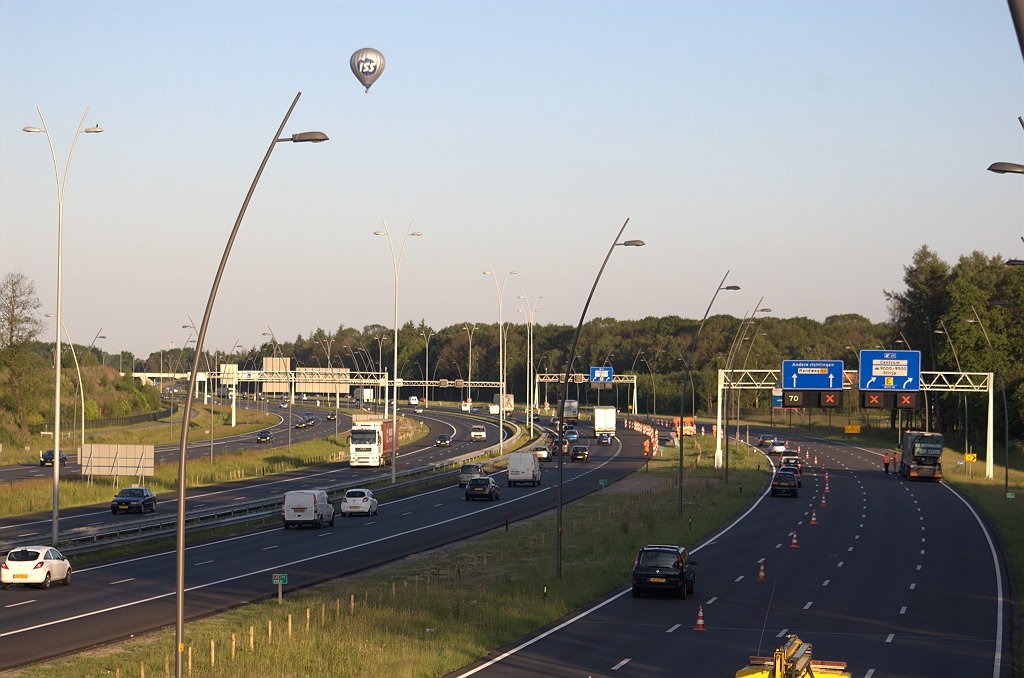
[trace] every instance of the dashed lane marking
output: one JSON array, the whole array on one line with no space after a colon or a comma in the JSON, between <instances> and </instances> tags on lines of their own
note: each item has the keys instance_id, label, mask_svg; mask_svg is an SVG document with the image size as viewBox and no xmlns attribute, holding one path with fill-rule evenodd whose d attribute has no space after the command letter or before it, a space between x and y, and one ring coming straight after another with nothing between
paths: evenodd
<instances>
[{"instance_id":1,"label":"dashed lane marking","mask_svg":"<svg viewBox=\"0 0 1024 678\"><path fill-rule=\"evenodd\" d=\"M808 601L803 608L805 610L809 609L813 604L813 601Z\"/></svg>"},{"instance_id":2,"label":"dashed lane marking","mask_svg":"<svg viewBox=\"0 0 1024 678\"><path fill-rule=\"evenodd\" d=\"M737 582L741 581L744 577L744 575L741 575L734 580L736 582Z\"/></svg>"},{"instance_id":3,"label":"dashed lane marking","mask_svg":"<svg viewBox=\"0 0 1024 678\"><path fill-rule=\"evenodd\" d=\"M680 628L681 624L678 623L666 630L666 633L671 633Z\"/></svg>"},{"instance_id":4,"label":"dashed lane marking","mask_svg":"<svg viewBox=\"0 0 1024 678\"><path fill-rule=\"evenodd\" d=\"M829 585L830 581L831 580L827 579L823 582L822 586L824 587Z\"/></svg>"},{"instance_id":5,"label":"dashed lane marking","mask_svg":"<svg viewBox=\"0 0 1024 678\"><path fill-rule=\"evenodd\" d=\"M135 578L126 578L128 579L117 580L119 581L110 582L109 585L113 585L130 582L135 580Z\"/></svg>"},{"instance_id":6,"label":"dashed lane marking","mask_svg":"<svg viewBox=\"0 0 1024 678\"><path fill-rule=\"evenodd\" d=\"M789 630L788 628L784 628L778 633L776 637L778 638L782 638Z\"/></svg>"},{"instance_id":7,"label":"dashed lane marking","mask_svg":"<svg viewBox=\"0 0 1024 678\"><path fill-rule=\"evenodd\" d=\"M629 658L625 658L617 664L610 669L613 670L618 670L625 665L631 661L631 659Z\"/></svg>"},{"instance_id":8,"label":"dashed lane marking","mask_svg":"<svg viewBox=\"0 0 1024 678\"><path fill-rule=\"evenodd\" d=\"M894 637L894 634L889 634L886 639L885 642L887 643L891 643Z\"/></svg>"},{"instance_id":9,"label":"dashed lane marking","mask_svg":"<svg viewBox=\"0 0 1024 678\"><path fill-rule=\"evenodd\" d=\"M906 613L907 607L908 606L902 606L900 610L900 614L903 615Z\"/></svg>"},{"instance_id":10,"label":"dashed lane marking","mask_svg":"<svg viewBox=\"0 0 1024 678\"><path fill-rule=\"evenodd\" d=\"M260 549L264 551L273 549L278 548L278 545L273 545Z\"/></svg>"},{"instance_id":11,"label":"dashed lane marking","mask_svg":"<svg viewBox=\"0 0 1024 678\"><path fill-rule=\"evenodd\" d=\"M911 583L909 587L910 590L915 590L916 588L916 583Z\"/></svg>"},{"instance_id":12,"label":"dashed lane marking","mask_svg":"<svg viewBox=\"0 0 1024 678\"><path fill-rule=\"evenodd\" d=\"M5 605L4 608L11 608L32 603L37 602L36 598L31 600L23 601L16 603Z\"/></svg>"},{"instance_id":13,"label":"dashed lane marking","mask_svg":"<svg viewBox=\"0 0 1024 678\"><path fill-rule=\"evenodd\" d=\"M709 605L713 603L718 600L718 597L716 596L708 600L705 604L707 604Z\"/></svg>"}]
</instances>

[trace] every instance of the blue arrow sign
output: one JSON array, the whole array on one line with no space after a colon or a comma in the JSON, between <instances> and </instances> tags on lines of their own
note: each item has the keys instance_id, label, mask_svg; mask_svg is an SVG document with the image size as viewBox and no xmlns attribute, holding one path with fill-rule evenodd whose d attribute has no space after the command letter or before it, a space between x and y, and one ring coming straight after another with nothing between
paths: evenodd
<instances>
[{"instance_id":1,"label":"blue arrow sign","mask_svg":"<svg viewBox=\"0 0 1024 678\"><path fill-rule=\"evenodd\" d=\"M859 385L860 390L877 390L916 391L920 390L921 368L921 351L899 350L860 350Z\"/></svg>"},{"instance_id":2,"label":"blue arrow sign","mask_svg":"<svg viewBox=\"0 0 1024 678\"><path fill-rule=\"evenodd\" d=\"M783 371L782 388L790 389L826 390L830 389L839 390L843 389L843 361L809 360L783 360Z\"/></svg>"},{"instance_id":3,"label":"blue arrow sign","mask_svg":"<svg viewBox=\"0 0 1024 678\"><path fill-rule=\"evenodd\" d=\"M603 367L590 367L590 383L611 383L613 380L613 368L609 366Z\"/></svg>"}]
</instances>

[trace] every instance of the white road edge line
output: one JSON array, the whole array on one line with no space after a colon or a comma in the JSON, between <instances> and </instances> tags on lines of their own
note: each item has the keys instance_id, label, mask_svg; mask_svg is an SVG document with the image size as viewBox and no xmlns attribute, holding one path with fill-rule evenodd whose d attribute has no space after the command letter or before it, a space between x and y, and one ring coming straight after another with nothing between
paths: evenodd
<instances>
[{"instance_id":1,"label":"white road edge line","mask_svg":"<svg viewBox=\"0 0 1024 678\"><path fill-rule=\"evenodd\" d=\"M36 598L31 600L23 601L16 603L5 605L4 608L11 608L23 605L32 603L37 602Z\"/></svg>"}]
</instances>

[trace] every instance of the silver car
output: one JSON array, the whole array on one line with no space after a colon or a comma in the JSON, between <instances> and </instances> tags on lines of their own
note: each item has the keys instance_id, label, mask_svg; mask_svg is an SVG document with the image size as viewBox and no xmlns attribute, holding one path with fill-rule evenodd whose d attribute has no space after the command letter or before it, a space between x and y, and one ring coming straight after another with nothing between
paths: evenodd
<instances>
[{"instance_id":1,"label":"silver car","mask_svg":"<svg viewBox=\"0 0 1024 678\"><path fill-rule=\"evenodd\" d=\"M551 451L549 447L545 446L533 446L530 451L535 454L538 460L542 462L551 460Z\"/></svg>"},{"instance_id":2,"label":"silver car","mask_svg":"<svg viewBox=\"0 0 1024 678\"><path fill-rule=\"evenodd\" d=\"M781 454L787 450L785 441L778 440L774 440L768 447L768 454Z\"/></svg>"}]
</instances>

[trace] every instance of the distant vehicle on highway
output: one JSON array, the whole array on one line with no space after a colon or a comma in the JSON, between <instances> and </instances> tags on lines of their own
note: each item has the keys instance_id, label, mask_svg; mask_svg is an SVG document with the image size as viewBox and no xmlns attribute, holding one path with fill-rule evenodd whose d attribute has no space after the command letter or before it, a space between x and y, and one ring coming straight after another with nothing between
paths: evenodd
<instances>
[{"instance_id":1,"label":"distant vehicle on highway","mask_svg":"<svg viewBox=\"0 0 1024 678\"><path fill-rule=\"evenodd\" d=\"M784 441L783 442L774 438L772 442L768 444L768 454L783 454L786 450L786 445Z\"/></svg>"},{"instance_id":2,"label":"distant vehicle on highway","mask_svg":"<svg viewBox=\"0 0 1024 678\"><path fill-rule=\"evenodd\" d=\"M441 434L436 437L435 442L435 446L439 447L442 446L452 446L452 437L448 434Z\"/></svg>"},{"instance_id":3,"label":"distant vehicle on highway","mask_svg":"<svg viewBox=\"0 0 1024 678\"><path fill-rule=\"evenodd\" d=\"M257 443L269 443L273 442L274 437L272 432L268 430L264 430L257 433L256 438Z\"/></svg>"},{"instance_id":4,"label":"distant vehicle on highway","mask_svg":"<svg viewBox=\"0 0 1024 678\"><path fill-rule=\"evenodd\" d=\"M637 599L645 592L672 594L684 600L687 594L694 593L696 575L693 567L698 563L690 559L687 547L666 545L649 545L640 549L635 560L632 577L632 596Z\"/></svg>"},{"instance_id":5,"label":"distant vehicle on highway","mask_svg":"<svg viewBox=\"0 0 1024 678\"><path fill-rule=\"evenodd\" d=\"M570 454L570 462L581 461L588 462L590 461L589 450L588 446L584 445L573 445Z\"/></svg>"},{"instance_id":6,"label":"distant vehicle on highway","mask_svg":"<svg viewBox=\"0 0 1024 678\"><path fill-rule=\"evenodd\" d=\"M318 529L325 523L334 526L335 511L324 490L295 490L285 493L282 503L282 520L285 530L294 525L299 526L307 523Z\"/></svg>"},{"instance_id":7,"label":"distant vehicle on highway","mask_svg":"<svg viewBox=\"0 0 1024 678\"><path fill-rule=\"evenodd\" d=\"M53 466L54 460L54 450L50 449L40 453L40 466ZM67 466L67 455L62 449L59 454L59 460L60 466Z\"/></svg>"},{"instance_id":8,"label":"distant vehicle on highway","mask_svg":"<svg viewBox=\"0 0 1024 678\"><path fill-rule=\"evenodd\" d=\"M790 473L796 478L797 482L797 487L800 488L802 487L801 469L794 465L783 465L779 470L779 472L784 473Z\"/></svg>"},{"instance_id":9,"label":"distant vehicle on highway","mask_svg":"<svg viewBox=\"0 0 1024 678\"><path fill-rule=\"evenodd\" d=\"M368 489L349 489L341 500L341 512L343 517L346 517L357 514L368 515L376 515L378 512L378 501L373 495L372 491Z\"/></svg>"},{"instance_id":10,"label":"distant vehicle on highway","mask_svg":"<svg viewBox=\"0 0 1024 678\"><path fill-rule=\"evenodd\" d=\"M336 420L337 416L335 412L328 412L326 416L327 421L332 421Z\"/></svg>"},{"instance_id":11,"label":"distant vehicle on highway","mask_svg":"<svg viewBox=\"0 0 1024 678\"><path fill-rule=\"evenodd\" d=\"M780 461L780 466L793 466L802 469L802 463L799 456L790 450L788 450L781 454Z\"/></svg>"},{"instance_id":12,"label":"distant vehicle on highway","mask_svg":"<svg viewBox=\"0 0 1024 678\"><path fill-rule=\"evenodd\" d=\"M507 485L511 487L521 483L527 483L533 486L540 485L542 472L539 460L535 454L531 452L513 452L508 454L507 473Z\"/></svg>"},{"instance_id":13,"label":"distant vehicle on highway","mask_svg":"<svg viewBox=\"0 0 1024 678\"><path fill-rule=\"evenodd\" d=\"M468 402L463 402L460 404L460 408L462 412L469 412L473 409L472 407L472 403Z\"/></svg>"},{"instance_id":14,"label":"distant vehicle on highway","mask_svg":"<svg viewBox=\"0 0 1024 678\"><path fill-rule=\"evenodd\" d=\"M549 421L549 425L552 426L556 426L558 425L559 421L558 417L552 417Z\"/></svg>"},{"instance_id":15,"label":"distant vehicle on highway","mask_svg":"<svg viewBox=\"0 0 1024 678\"><path fill-rule=\"evenodd\" d=\"M499 489L497 484L491 477L473 478L466 487L465 496L466 501L474 500L478 498L488 498L493 501L499 500Z\"/></svg>"},{"instance_id":16,"label":"distant vehicle on highway","mask_svg":"<svg viewBox=\"0 0 1024 678\"><path fill-rule=\"evenodd\" d=\"M140 513L147 511L155 512L157 500L153 492L147 488L124 488L112 500L110 506L111 512L115 515L122 511L130 513L136 511Z\"/></svg>"},{"instance_id":17,"label":"distant vehicle on highway","mask_svg":"<svg viewBox=\"0 0 1024 678\"><path fill-rule=\"evenodd\" d=\"M770 494L773 497L788 494L794 497L798 497L799 480L791 473L786 473L779 471L773 477Z\"/></svg>"},{"instance_id":18,"label":"distant vehicle on highway","mask_svg":"<svg viewBox=\"0 0 1024 678\"><path fill-rule=\"evenodd\" d=\"M421 414L422 414L424 410L423 409L422 407L415 407L414 409L414 413Z\"/></svg>"},{"instance_id":19,"label":"distant vehicle on highway","mask_svg":"<svg viewBox=\"0 0 1024 678\"><path fill-rule=\"evenodd\" d=\"M466 487L472 479L485 477L482 465L480 464L463 464L460 471L459 478L459 487Z\"/></svg>"},{"instance_id":20,"label":"distant vehicle on highway","mask_svg":"<svg viewBox=\"0 0 1024 678\"><path fill-rule=\"evenodd\" d=\"M551 451L550 447L541 445L532 447L530 451L534 453L539 461L551 461Z\"/></svg>"},{"instance_id":21,"label":"distant vehicle on highway","mask_svg":"<svg viewBox=\"0 0 1024 678\"><path fill-rule=\"evenodd\" d=\"M486 428L482 425L472 425L470 433L470 437L471 441L486 441Z\"/></svg>"},{"instance_id":22,"label":"distant vehicle on highway","mask_svg":"<svg viewBox=\"0 0 1024 678\"><path fill-rule=\"evenodd\" d=\"M278 406L282 409L286 409L290 406L287 400L282 400Z\"/></svg>"},{"instance_id":23,"label":"distant vehicle on highway","mask_svg":"<svg viewBox=\"0 0 1024 678\"><path fill-rule=\"evenodd\" d=\"M574 429L570 429L565 432L565 440L571 443L575 443L579 441L579 436L578 432Z\"/></svg>"},{"instance_id":24,"label":"distant vehicle on highway","mask_svg":"<svg viewBox=\"0 0 1024 678\"><path fill-rule=\"evenodd\" d=\"M770 434L761 434L756 446L761 447L766 447L770 445L774 440L774 435Z\"/></svg>"},{"instance_id":25,"label":"distant vehicle on highway","mask_svg":"<svg viewBox=\"0 0 1024 678\"><path fill-rule=\"evenodd\" d=\"M306 426L309 427L315 426L316 422L316 417L312 414L307 414L305 418L306 422Z\"/></svg>"},{"instance_id":26,"label":"distant vehicle on highway","mask_svg":"<svg viewBox=\"0 0 1024 678\"><path fill-rule=\"evenodd\" d=\"M62 581L65 586L71 585L72 567L66 558L55 549L45 546L26 546L10 551L3 563L0 563L0 588L7 591L12 584L36 585L43 589L48 589L52 581Z\"/></svg>"},{"instance_id":27,"label":"distant vehicle on highway","mask_svg":"<svg viewBox=\"0 0 1024 678\"><path fill-rule=\"evenodd\" d=\"M417 396L409 396L408 400L408 404L411 406L416 406L419 404L419 400Z\"/></svg>"},{"instance_id":28,"label":"distant vehicle on highway","mask_svg":"<svg viewBox=\"0 0 1024 678\"><path fill-rule=\"evenodd\" d=\"M614 440L614 434L606 433L602 433L597 436L597 445L611 445Z\"/></svg>"}]
</instances>

